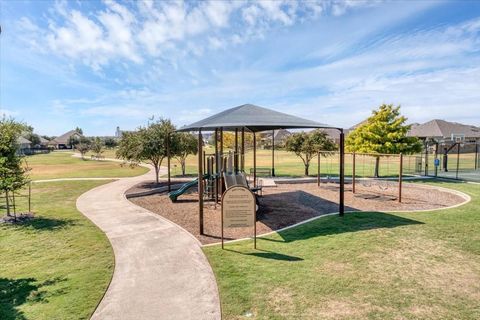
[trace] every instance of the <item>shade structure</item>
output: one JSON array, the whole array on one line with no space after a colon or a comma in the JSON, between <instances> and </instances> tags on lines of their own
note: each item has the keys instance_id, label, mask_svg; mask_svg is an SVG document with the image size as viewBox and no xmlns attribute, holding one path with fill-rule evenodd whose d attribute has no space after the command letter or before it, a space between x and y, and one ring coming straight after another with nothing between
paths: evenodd
<instances>
[{"instance_id":1,"label":"shade structure","mask_svg":"<svg viewBox=\"0 0 480 320\"><path fill-rule=\"evenodd\" d=\"M229 109L199 121L183 127L176 131L212 131L219 128L226 130L232 130L245 128L252 132L259 132L267 130L305 128L336 128L325 124L319 123L311 120L305 119L280 112L251 104L246 104Z\"/></svg>"},{"instance_id":2,"label":"shade structure","mask_svg":"<svg viewBox=\"0 0 480 320\"><path fill-rule=\"evenodd\" d=\"M219 169L219 154L223 154L223 130L235 131L236 143L235 149L238 153L238 131L241 130L242 141L241 152L243 156L245 152L244 141L244 131L247 130L253 132L253 180L255 188L256 186L256 133L261 131L283 129L299 129L306 128L335 129L340 132L340 190L339 213L342 217L344 213L344 133L342 128L335 127L265 108L250 104L245 104L224 111L189 125L183 127L177 130L179 132L198 131L198 191L199 213L199 228L200 234L204 235L203 202L204 204L203 193L204 189L203 176L203 145L202 132L209 131L215 131L215 163L217 177L221 176ZM218 178L215 181L215 201L217 201L218 191ZM170 162L168 162L168 185L170 190L171 181L170 178ZM217 143L218 133L220 133L220 152L217 148ZM170 152L168 147L168 159L170 159ZM272 160L273 158L273 148L272 150Z\"/></svg>"}]
</instances>

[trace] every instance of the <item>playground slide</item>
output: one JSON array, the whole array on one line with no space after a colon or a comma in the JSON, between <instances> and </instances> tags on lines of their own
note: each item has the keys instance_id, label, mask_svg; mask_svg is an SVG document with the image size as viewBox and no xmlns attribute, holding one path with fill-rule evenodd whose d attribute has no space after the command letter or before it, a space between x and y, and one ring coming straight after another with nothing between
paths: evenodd
<instances>
[{"instance_id":1,"label":"playground slide","mask_svg":"<svg viewBox=\"0 0 480 320\"><path fill-rule=\"evenodd\" d=\"M179 196L183 194L189 189L192 187L196 186L198 183L198 178L195 179L183 185L178 189L169 193L168 195L172 202L175 202ZM203 179L205 179L209 178L209 175L207 174L206 173L203 177Z\"/></svg>"}]
</instances>

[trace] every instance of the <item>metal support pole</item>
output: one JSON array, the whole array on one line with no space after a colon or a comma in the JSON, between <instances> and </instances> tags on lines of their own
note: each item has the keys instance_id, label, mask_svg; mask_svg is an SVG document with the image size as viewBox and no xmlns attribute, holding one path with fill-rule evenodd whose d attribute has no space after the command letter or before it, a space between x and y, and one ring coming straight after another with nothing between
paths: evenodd
<instances>
[{"instance_id":1,"label":"metal support pole","mask_svg":"<svg viewBox=\"0 0 480 320\"><path fill-rule=\"evenodd\" d=\"M201 129L198 134L198 189L199 211L199 230L201 235L205 234L204 233L203 218L203 211L204 207L203 200L203 162L203 141L201 131Z\"/></svg>"},{"instance_id":2,"label":"metal support pole","mask_svg":"<svg viewBox=\"0 0 480 320\"><path fill-rule=\"evenodd\" d=\"M321 182L320 171L320 152L317 152L317 186L319 187Z\"/></svg>"},{"instance_id":3,"label":"metal support pole","mask_svg":"<svg viewBox=\"0 0 480 320\"><path fill-rule=\"evenodd\" d=\"M478 154L479 150L478 145L477 143L475 146L475 164L474 169L477 170L478 168Z\"/></svg>"},{"instance_id":4,"label":"metal support pole","mask_svg":"<svg viewBox=\"0 0 480 320\"><path fill-rule=\"evenodd\" d=\"M242 128L241 133L241 171L244 171L245 169L245 128Z\"/></svg>"},{"instance_id":5,"label":"metal support pole","mask_svg":"<svg viewBox=\"0 0 480 320\"><path fill-rule=\"evenodd\" d=\"M438 157L438 150L439 146L438 142L436 142L435 153L435 161L437 161ZM435 177L439 176L438 175L438 167L437 165L433 166L435 167Z\"/></svg>"},{"instance_id":6,"label":"metal support pole","mask_svg":"<svg viewBox=\"0 0 480 320\"><path fill-rule=\"evenodd\" d=\"M239 170L238 155L238 128L236 128L235 131L235 144L234 161L234 171L236 174Z\"/></svg>"},{"instance_id":7,"label":"metal support pole","mask_svg":"<svg viewBox=\"0 0 480 320\"><path fill-rule=\"evenodd\" d=\"M345 186L344 175L344 168L345 154L344 141L345 139L343 129L340 129L340 173L339 171L340 179L340 196L339 211L339 215L343 217L345 209L344 202L344 190Z\"/></svg>"},{"instance_id":8,"label":"metal support pole","mask_svg":"<svg viewBox=\"0 0 480 320\"><path fill-rule=\"evenodd\" d=\"M458 179L459 165L460 149L460 143L457 143L457 159L456 174L456 179Z\"/></svg>"},{"instance_id":9,"label":"metal support pole","mask_svg":"<svg viewBox=\"0 0 480 320\"><path fill-rule=\"evenodd\" d=\"M402 191L403 173L403 155L404 154L400 153L400 157L399 172L399 188L398 201L401 202L402 200Z\"/></svg>"},{"instance_id":10,"label":"metal support pole","mask_svg":"<svg viewBox=\"0 0 480 320\"><path fill-rule=\"evenodd\" d=\"M352 154L352 193L355 193L356 191L356 155L354 151Z\"/></svg>"},{"instance_id":11,"label":"metal support pole","mask_svg":"<svg viewBox=\"0 0 480 320\"><path fill-rule=\"evenodd\" d=\"M272 130L272 177L275 177L275 130Z\"/></svg>"},{"instance_id":12,"label":"metal support pole","mask_svg":"<svg viewBox=\"0 0 480 320\"><path fill-rule=\"evenodd\" d=\"M253 136L253 169L254 169L253 173L254 187L257 187L256 182L256 134L254 131Z\"/></svg>"},{"instance_id":13,"label":"metal support pole","mask_svg":"<svg viewBox=\"0 0 480 320\"><path fill-rule=\"evenodd\" d=\"M427 176L429 175L428 164L428 144L429 143L425 142L425 168L424 168L425 170L424 175Z\"/></svg>"},{"instance_id":14,"label":"metal support pole","mask_svg":"<svg viewBox=\"0 0 480 320\"><path fill-rule=\"evenodd\" d=\"M219 182L219 165L218 146L218 129L215 129L214 145L215 153L215 171L216 175L215 184L215 203L218 203L219 197L218 198Z\"/></svg>"},{"instance_id":15,"label":"metal support pole","mask_svg":"<svg viewBox=\"0 0 480 320\"><path fill-rule=\"evenodd\" d=\"M170 157L171 159L170 150L170 133L167 134L167 139L166 143L167 147L167 162L168 180L168 192L172 191L171 190L171 164Z\"/></svg>"}]
</instances>

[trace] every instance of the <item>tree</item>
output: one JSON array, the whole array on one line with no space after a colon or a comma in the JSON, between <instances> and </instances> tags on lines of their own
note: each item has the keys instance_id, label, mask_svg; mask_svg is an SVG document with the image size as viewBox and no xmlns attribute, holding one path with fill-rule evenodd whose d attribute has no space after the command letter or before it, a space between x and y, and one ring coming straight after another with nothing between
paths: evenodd
<instances>
[{"instance_id":1,"label":"tree","mask_svg":"<svg viewBox=\"0 0 480 320\"><path fill-rule=\"evenodd\" d=\"M107 137L106 139L105 137L104 143L107 148L115 148L118 144L117 140L113 138Z\"/></svg>"},{"instance_id":2,"label":"tree","mask_svg":"<svg viewBox=\"0 0 480 320\"><path fill-rule=\"evenodd\" d=\"M79 135L83 135L83 130L79 127L77 126L75 129L75 130Z\"/></svg>"},{"instance_id":3,"label":"tree","mask_svg":"<svg viewBox=\"0 0 480 320\"><path fill-rule=\"evenodd\" d=\"M73 135L69 137L68 142L68 146L69 144L71 148L76 148L76 146L80 143L80 139L77 135Z\"/></svg>"},{"instance_id":4,"label":"tree","mask_svg":"<svg viewBox=\"0 0 480 320\"><path fill-rule=\"evenodd\" d=\"M10 194L20 189L28 183L29 181L27 173L28 169L22 166L22 157L18 155L18 139L25 128L24 124L17 122L12 119L8 119L4 117L0 121L0 189L5 194L6 202L7 215L11 216L9 198L10 200Z\"/></svg>"},{"instance_id":5,"label":"tree","mask_svg":"<svg viewBox=\"0 0 480 320\"><path fill-rule=\"evenodd\" d=\"M79 143L75 146L75 149L81 154L81 158L84 159L85 154L89 151L90 151L92 143L88 138L82 137L79 139Z\"/></svg>"},{"instance_id":6,"label":"tree","mask_svg":"<svg viewBox=\"0 0 480 320\"><path fill-rule=\"evenodd\" d=\"M346 150L352 152L373 153L396 154L402 153L409 154L420 152L422 149L422 145L418 138L406 136L410 129L411 125L405 125L407 118L400 115L400 105L394 108L393 104L382 104L378 110L374 110L369 118L360 126L350 132L346 139ZM375 177L379 177L379 172L380 156L376 156L375 173Z\"/></svg>"},{"instance_id":7,"label":"tree","mask_svg":"<svg viewBox=\"0 0 480 320\"><path fill-rule=\"evenodd\" d=\"M167 150L166 146L167 142L167 136L174 132L175 128L170 120L161 119L154 123L150 123L147 127L141 127L135 132L125 132L119 143L119 147L116 153L117 158L123 159L131 162L132 165L137 165L143 161L147 161L154 167L156 176L156 183L159 183L159 171L162 161L167 155Z\"/></svg>"},{"instance_id":8,"label":"tree","mask_svg":"<svg viewBox=\"0 0 480 320\"><path fill-rule=\"evenodd\" d=\"M32 147L38 146L41 143L40 136L32 132L27 132L27 133L23 135L25 139L29 140L32 144Z\"/></svg>"},{"instance_id":9,"label":"tree","mask_svg":"<svg viewBox=\"0 0 480 320\"><path fill-rule=\"evenodd\" d=\"M302 132L295 133L289 136L286 140L286 150L294 153L302 159L305 169L305 175L308 176L309 174L309 170L310 162L315 155L320 151L332 151L336 149L334 141L329 138L326 132L317 129L308 133Z\"/></svg>"},{"instance_id":10,"label":"tree","mask_svg":"<svg viewBox=\"0 0 480 320\"><path fill-rule=\"evenodd\" d=\"M172 143L171 148L171 152L174 156L181 164L182 175L186 175L186 160L187 156L191 154L196 155L198 151L198 141L194 134L187 133L177 133L173 135L171 141Z\"/></svg>"},{"instance_id":11,"label":"tree","mask_svg":"<svg viewBox=\"0 0 480 320\"><path fill-rule=\"evenodd\" d=\"M95 137L93 141L91 146L91 150L93 151L95 157L99 158L104 151L103 149L104 147L104 143L99 137Z\"/></svg>"},{"instance_id":12,"label":"tree","mask_svg":"<svg viewBox=\"0 0 480 320\"><path fill-rule=\"evenodd\" d=\"M233 132L228 132L224 131L223 134L223 147L227 149L234 149L235 145L235 133ZM249 132L245 132L244 140L246 146L253 146L253 135ZM239 129L238 136L238 146L240 149L241 145L241 133ZM210 139L210 144L214 145L214 143L215 135L213 134ZM220 142L220 133L218 138Z\"/></svg>"}]
</instances>

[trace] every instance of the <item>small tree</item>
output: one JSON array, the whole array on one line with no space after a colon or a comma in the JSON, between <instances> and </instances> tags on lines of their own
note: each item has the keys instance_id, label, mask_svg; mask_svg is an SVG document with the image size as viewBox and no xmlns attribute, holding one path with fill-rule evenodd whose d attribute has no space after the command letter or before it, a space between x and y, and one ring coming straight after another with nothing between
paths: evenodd
<instances>
[{"instance_id":1,"label":"small tree","mask_svg":"<svg viewBox=\"0 0 480 320\"><path fill-rule=\"evenodd\" d=\"M400 115L400 106L395 107L391 104L387 105L383 103L378 110L374 110L366 122L348 134L346 141L346 147L347 151L355 152L372 153L399 154L399 153L408 154L416 153L422 151L422 145L418 138L406 136L410 129L411 125L405 125L407 118ZM374 176L379 178L379 172L380 156L376 156L375 171Z\"/></svg>"},{"instance_id":2,"label":"small tree","mask_svg":"<svg viewBox=\"0 0 480 320\"><path fill-rule=\"evenodd\" d=\"M92 152L93 152L95 157L99 158L104 151L104 143L99 137L95 137L93 141L91 147Z\"/></svg>"},{"instance_id":3,"label":"small tree","mask_svg":"<svg viewBox=\"0 0 480 320\"><path fill-rule=\"evenodd\" d=\"M154 167L156 176L156 183L159 183L159 171L162 161L167 155L167 151L166 144L168 135L174 132L175 128L170 120L162 119L154 123L150 123L147 127L140 127L137 132L124 133L119 143L119 147L116 153L117 158L123 159L131 162L132 165L137 165L143 161L147 161Z\"/></svg>"},{"instance_id":4,"label":"small tree","mask_svg":"<svg viewBox=\"0 0 480 320\"><path fill-rule=\"evenodd\" d=\"M328 137L327 133L321 130L315 130L308 133L303 132L295 133L290 136L286 139L286 150L293 152L302 159L305 169L304 175L309 176L309 170L310 162L315 155L320 151L331 151L336 149L336 146L333 140Z\"/></svg>"},{"instance_id":5,"label":"small tree","mask_svg":"<svg viewBox=\"0 0 480 320\"><path fill-rule=\"evenodd\" d=\"M235 146L235 133L233 132L228 132L224 131L223 134L223 147L229 149L233 149ZM246 147L247 146L252 146L253 144L253 135L249 132L245 132L244 139ZM209 140L210 145L214 145L215 134L212 134L212 135ZM240 149L241 141L241 133L239 129L238 136L238 145ZM220 140L220 133L218 136L219 142Z\"/></svg>"},{"instance_id":6,"label":"small tree","mask_svg":"<svg viewBox=\"0 0 480 320\"><path fill-rule=\"evenodd\" d=\"M9 198L11 193L13 193L25 186L29 181L27 174L28 169L22 166L22 157L18 155L18 139L25 128L24 124L17 122L12 119L8 119L4 117L0 120L0 189L5 194L6 202L7 215L11 216Z\"/></svg>"},{"instance_id":7,"label":"small tree","mask_svg":"<svg viewBox=\"0 0 480 320\"><path fill-rule=\"evenodd\" d=\"M171 152L174 156L181 164L182 175L186 175L186 160L187 156L191 154L196 155L198 151L198 141L196 137L192 134L188 133L177 133L172 136L172 140Z\"/></svg>"},{"instance_id":8,"label":"small tree","mask_svg":"<svg viewBox=\"0 0 480 320\"><path fill-rule=\"evenodd\" d=\"M79 142L80 143L76 144L75 149L81 154L81 158L84 159L85 154L91 150L92 141L87 138L82 136L82 137L79 138Z\"/></svg>"},{"instance_id":9,"label":"small tree","mask_svg":"<svg viewBox=\"0 0 480 320\"><path fill-rule=\"evenodd\" d=\"M118 144L117 140L113 138L107 137L106 139L105 137L104 143L105 147L110 148L115 148Z\"/></svg>"}]
</instances>

